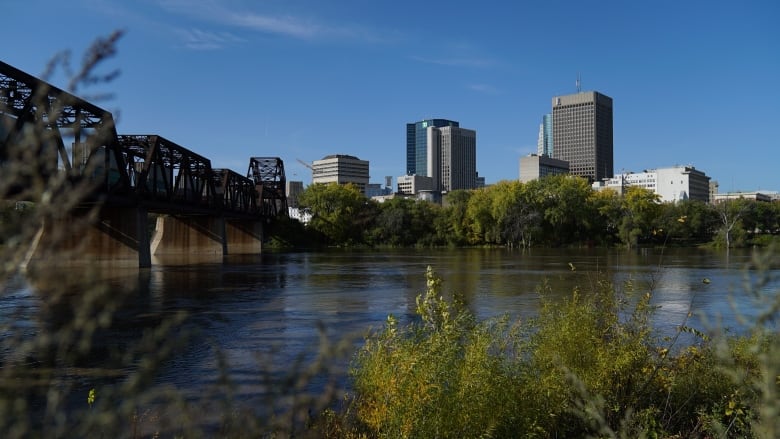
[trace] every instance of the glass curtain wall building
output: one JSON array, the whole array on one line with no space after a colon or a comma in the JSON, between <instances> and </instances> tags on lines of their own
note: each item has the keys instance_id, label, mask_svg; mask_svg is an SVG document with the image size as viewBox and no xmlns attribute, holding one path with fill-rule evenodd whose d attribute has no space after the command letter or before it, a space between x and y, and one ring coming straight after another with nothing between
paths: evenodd
<instances>
[{"instance_id":1,"label":"glass curtain wall building","mask_svg":"<svg viewBox=\"0 0 780 439\"><path fill-rule=\"evenodd\" d=\"M428 127L445 127L450 126L455 127L459 127L459 122L443 119L427 119L421 121L407 124L406 174L407 175L412 175L431 176L427 174L428 167L427 158L427 131Z\"/></svg>"},{"instance_id":2,"label":"glass curtain wall building","mask_svg":"<svg viewBox=\"0 0 780 439\"><path fill-rule=\"evenodd\" d=\"M539 129L537 155L552 157L553 155L553 137L552 118L552 114L545 114L543 117L543 121Z\"/></svg>"}]
</instances>

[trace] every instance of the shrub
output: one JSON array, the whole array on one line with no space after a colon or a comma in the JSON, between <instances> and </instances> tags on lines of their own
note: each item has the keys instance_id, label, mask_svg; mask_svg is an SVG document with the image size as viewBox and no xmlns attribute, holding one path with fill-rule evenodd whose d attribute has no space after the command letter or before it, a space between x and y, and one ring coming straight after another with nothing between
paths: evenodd
<instances>
[{"instance_id":1,"label":"shrub","mask_svg":"<svg viewBox=\"0 0 780 439\"><path fill-rule=\"evenodd\" d=\"M441 282L429 267L426 292L417 297L417 319L402 327L391 315L382 329L369 335L355 359L352 370L354 391L339 421L341 436L393 437L743 437L774 437L777 427L779 351L777 335L758 330L742 337L710 337L689 328L679 328L699 336L696 342L682 349L674 346L676 339L657 339L652 328L652 293L635 296L619 292L608 282L599 282L588 295L576 290L567 300L555 302L543 295L539 317L524 323L512 323L506 316L479 322L458 300L448 301L440 294Z\"/></svg>"},{"instance_id":2,"label":"shrub","mask_svg":"<svg viewBox=\"0 0 780 439\"><path fill-rule=\"evenodd\" d=\"M401 328L394 316L389 316L383 329L369 336L357 356L352 373L356 393L352 405L357 420L372 437L467 437L491 436L501 432L507 433L512 426L511 421L519 410L515 384L517 377L511 359L516 332L508 323L508 319L491 319L480 323L457 301L450 303L440 296L440 281L429 267L427 272L428 290L417 299L417 313L420 320Z\"/></svg>"}]
</instances>

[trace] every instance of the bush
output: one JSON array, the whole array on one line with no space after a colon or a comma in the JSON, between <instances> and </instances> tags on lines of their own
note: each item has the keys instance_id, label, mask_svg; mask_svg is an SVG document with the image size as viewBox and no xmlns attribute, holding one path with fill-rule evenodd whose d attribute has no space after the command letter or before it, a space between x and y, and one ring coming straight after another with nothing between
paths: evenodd
<instances>
[{"instance_id":1,"label":"bush","mask_svg":"<svg viewBox=\"0 0 780 439\"><path fill-rule=\"evenodd\" d=\"M653 311L650 292L637 297L619 292L607 282L599 282L589 295L576 291L562 303L543 298L539 317L523 324L502 317L479 322L458 300L446 301L440 292L441 282L429 268L427 272L428 290L417 298L417 319L404 327L391 315L382 329L368 336L352 367L354 389L344 413L331 425L339 425L340 436L395 437L741 437L772 437L777 431L778 383L777 364L780 359L777 335L758 330L741 337L709 337L693 329L681 328L698 336L696 344L674 349L675 340L657 339L650 324Z\"/></svg>"}]
</instances>

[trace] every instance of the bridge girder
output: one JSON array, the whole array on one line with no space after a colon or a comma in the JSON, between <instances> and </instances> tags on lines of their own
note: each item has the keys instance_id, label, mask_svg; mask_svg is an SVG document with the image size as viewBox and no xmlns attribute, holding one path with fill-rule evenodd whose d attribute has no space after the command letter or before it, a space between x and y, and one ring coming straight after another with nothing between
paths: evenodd
<instances>
[{"instance_id":1,"label":"bridge girder","mask_svg":"<svg viewBox=\"0 0 780 439\"><path fill-rule=\"evenodd\" d=\"M269 217L288 216L288 208L286 194L286 179L284 171L284 164L282 159L278 157L251 157L247 177L253 180L258 194L258 203L263 215Z\"/></svg>"},{"instance_id":2,"label":"bridge girder","mask_svg":"<svg viewBox=\"0 0 780 439\"><path fill-rule=\"evenodd\" d=\"M33 166L24 171L14 187L0 187L5 194L22 193L35 198L36 194L28 194L30 182L36 177L47 179L63 168L71 180L80 178L86 169L91 169L90 179L97 185L106 184L106 190L110 191L107 173L95 174L94 169L105 170L121 159L116 144L116 130L112 114L106 110L0 61L0 166L23 168L33 162ZM121 178L113 183L113 187L129 185L129 181ZM103 163L95 163L94 151L103 150L99 156ZM71 142L69 157L66 139Z\"/></svg>"},{"instance_id":3,"label":"bridge girder","mask_svg":"<svg viewBox=\"0 0 780 439\"><path fill-rule=\"evenodd\" d=\"M36 195L29 192L30 182L36 178L46 180L64 169L70 182L88 182L91 192L84 195L83 200L89 202L99 201L122 206L143 206L152 211L167 213L219 214L243 218L288 215L283 161L277 157L252 157L247 178L232 171L212 169L210 160L158 135L118 135L112 114L104 109L0 61L0 170L4 173L15 164L36 163L11 185L0 179L0 199L19 195L35 201Z\"/></svg>"},{"instance_id":4,"label":"bridge girder","mask_svg":"<svg viewBox=\"0 0 780 439\"><path fill-rule=\"evenodd\" d=\"M257 195L254 184L252 180L231 170L225 169L213 169L213 178L217 196L221 194L222 204L226 211L251 213L255 215L259 213L257 202Z\"/></svg>"}]
</instances>

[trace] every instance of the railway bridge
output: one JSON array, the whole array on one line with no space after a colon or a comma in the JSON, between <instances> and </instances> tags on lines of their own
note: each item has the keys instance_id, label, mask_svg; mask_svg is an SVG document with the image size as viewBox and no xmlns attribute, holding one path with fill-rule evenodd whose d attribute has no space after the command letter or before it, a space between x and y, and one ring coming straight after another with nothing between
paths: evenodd
<instances>
[{"instance_id":1,"label":"railway bridge","mask_svg":"<svg viewBox=\"0 0 780 439\"><path fill-rule=\"evenodd\" d=\"M250 157L247 173L243 175L231 170L212 168L210 160L157 134L118 134L112 114L96 105L0 61L0 198L51 203L62 208L61 215L49 215L36 237L38 247L57 250L49 253L36 251L33 257L48 263L105 261L116 264L150 267L153 255L215 255L260 253L262 246L264 225L276 217L287 216L284 165L279 157ZM152 228L149 218L156 216L156 224ZM48 259L66 257L68 261Z\"/></svg>"}]
</instances>

